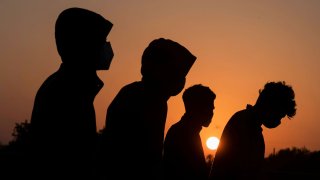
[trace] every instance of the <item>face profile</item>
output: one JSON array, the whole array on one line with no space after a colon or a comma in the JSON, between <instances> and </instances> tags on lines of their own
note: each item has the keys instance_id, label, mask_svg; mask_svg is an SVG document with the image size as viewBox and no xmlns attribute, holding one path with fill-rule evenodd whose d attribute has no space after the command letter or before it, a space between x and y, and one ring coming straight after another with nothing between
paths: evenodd
<instances>
[{"instance_id":1,"label":"face profile","mask_svg":"<svg viewBox=\"0 0 320 180\"><path fill-rule=\"evenodd\" d=\"M113 49L112 51L111 43L109 42L105 42L101 51L101 54L97 60L96 70L108 70L112 61L112 60L114 56Z\"/></svg>"},{"instance_id":2,"label":"face profile","mask_svg":"<svg viewBox=\"0 0 320 180\"><path fill-rule=\"evenodd\" d=\"M185 85L186 81L186 79L185 78L181 78L177 79L173 78L173 80L171 79L170 78L164 87L166 88L166 90L168 95L171 96L175 96L179 94L183 89Z\"/></svg>"},{"instance_id":3,"label":"face profile","mask_svg":"<svg viewBox=\"0 0 320 180\"><path fill-rule=\"evenodd\" d=\"M294 116L295 116L296 112L296 103L294 98L295 96L294 92L291 86L286 85L285 82L270 82L266 83L263 90L260 90L259 96L255 105L255 109L260 112L258 113L261 117L261 122L265 127L269 128L273 128L278 127L281 123L281 119L287 116L289 119Z\"/></svg>"},{"instance_id":4,"label":"face profile","mask_svg":"<svg viewBox=\"0 0 320 180\"><path fill-rule=\"evenodd\" d=\"M144 82L152 86L157 88L163 94L168 97L178 95L183 89L186 81L186 77L188 73L196 59L196 57L187 49L178 43L173 41L169 39L160 38L152 41L144 51L142 56L142 60L141 73L143 77Z\"/></svg>"},{"instance_id":5,"label":"face profile","mask_svg":"<svg viewBox=\"0 0 320 180\"><path fill-rule=\"evenodd\" d=\"M262 120L262 124L266 127L270 129L278 127L281 123L281 121L286 115L283 113L274 111L270 111L269 113L264 116L266 117Z\"/></svg>"},{"instance_id":6,"label":"face profile","mask_svg":"<svg viewBox=\"0 0 320 180\"><path fill-rule=\"evenodd\" d=\"M185 106L187 116L188 115L194 119L194 121L196 121L199 126L208 127L212 121L213 113L214 107L215 109L214 102L216 97L215 93L210 90L210 88L198 84L191 87L186 90L183 95L183 99Z\"/></svg>"},{"instance_id":7,"label":"face profile","mask_svg":"<svg viewBox=\"0 0 320 180\"><path fill-rule=\"evenodd\" d=\"M85 9L79 8L69 8L60 13L57 19L55 26L55 35L58 52L64 64L66 64L70 67L75 67L84 69L101 70L108 70L113 57L113 53L110 42L106 42L106 39L111 30L113 26L111 22L107 20L99 14Z\"/></svg>"},{"instance_id":8,"label":"face profile","mask_svg":"<svg viewBox=\"0 0 320 180\"><path fill-rule=\"evenodd\" d=\"M211 124L212 118L214 114L214 105L212 104L213 105L209 105L208 108L204 108L202 113L201 111L199 114L204 114L201 116L204 116L200 119L203 119L203 123L202 126L207 127Z\"/></svg>"}]
</instances>

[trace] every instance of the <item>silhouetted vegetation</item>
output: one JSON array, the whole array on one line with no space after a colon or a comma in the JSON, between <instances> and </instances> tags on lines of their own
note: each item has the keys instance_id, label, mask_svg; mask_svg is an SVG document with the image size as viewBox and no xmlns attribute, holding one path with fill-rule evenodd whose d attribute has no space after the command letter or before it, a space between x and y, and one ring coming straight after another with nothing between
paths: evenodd
<instances>
[{"instance_id":1,"label":"silhouetted vegetation","mask_svg":"<svg viewBox=\"0 0 320 180\"><path fill-rule=\"evenodd\" d=\"M14 151L18 151L25 150L26 147L28 147L28 143L30 143L30 122L27 121L29 120L25 120L25 121L17 123L15 123L15 126L13 130L12 135L13 139L6 145L0 143L0 149L3 151L9 149L7 150Z\"/></svg>"},{"instance_id":2,"label":"silhouetted vegetation","mask_svg":"<svg viewBox=\"0 0 320 180\"><path fill-rule=\"evenodd\" d=\"M304 147L302 148L293 147L293 148L280 149L277 153L270 154L266 159L265 157L265 163L263 169L267 177L274 178L280 177L289 178L301 178L305 179L317 177L320 177L320 151L311 151Z\"/></svg>"},{"instance_id":3,"label":"silhouetted vegetation","mask_svg":"<svg viewBox=\"0 0 320 180\"><path fill-rule=\"evenodd\" d=\"M206 162L208 167L211 167L211 165L214 159L214 156L211 154L210 154L206 156Z\"/></svg>"},{"instance_id":4,"label":"silhouetted vegetation","mask_svg":"<svg viewBox=\"0 0 320 180\"><path fill-rule=\"evenodd\" d=\"M30 142L30 122L27 121L29 120L25 120L25 121L19 123L15 123L15 126L12 134L13 138L14 139L9 142L9 146L10 146L15 149L19 149L23 148L23 149L27 147Z\"/></svg>"},{"instance_id":5,"label":"silhouetted vegetation","mask_svg":"<svg viewBox=\"0 0 320 180\"><path fill-rule=\"evenodd\" d=\"M27 166L28 162L26 158L27 158L27 148L29 147L30 139L30 122L27 121L29 120L25 120L25 121L17 123L15 123L15 126L13 130L12 135L13 139L6 145L0 145L0 168L3 173L1 175L6 178L6 177L10 177L11 179L15 179L24 177L28 171Z\"/></svg>"},{"instance_id":6,"label":"silhouetted vegetation","mask_svg":"<svg viewBox=\"0 0 320 180\"><path fill-rule=\"evenodd\" d=\"M301 148L293 147L291 148L282 149L276 152L271 154L265 158L265 162L262 171L264 178L262 179L273 179L282 178L303 179L320 178L320 151L310 151L305 147ZM12 135L13 139L7 144L0 143L0 158L1 170L12 177L19 175L19 176L23 177L25 168L18 164L23 161L25 148L29 142L30 122L26 120L22 122L16 123L13 129ZM207 165L210 167L214 159L213 155L209 154L206 158ZM101 137L102 130L98 133L98 137Z\"/></svg>"},{"instance_id":7,"label":"silhouetted vegetation","mask_svg":"<svg viewBox=\"0 0 320 180\"><path fill-rule=\"evenodd\" d=\"M285 148L273 153L266 157L261 171L262 173L262 179L290 179L288 178L297 179L303 179L320 178L320 151L311 151L304 147L301 148L294 147L290 148ZM213 155L210 154L206 156L206 161L208 166L211 166L214 159Z\"/></svg>"}]
</instances>

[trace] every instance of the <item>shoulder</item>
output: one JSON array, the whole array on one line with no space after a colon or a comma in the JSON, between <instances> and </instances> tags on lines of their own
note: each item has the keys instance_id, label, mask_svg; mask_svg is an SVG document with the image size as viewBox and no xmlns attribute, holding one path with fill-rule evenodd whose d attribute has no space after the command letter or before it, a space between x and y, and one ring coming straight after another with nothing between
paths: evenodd
<instances>
[{"instance_id":1,"label":"shoulder","mask_svg":"<svg viewBox=\"0 0 320 180\"><path fill-rule=\"evenodd\" d=\"M59 84L58 81L59 77L58 77L57 73L53 73L55 74L50 75L42 84L37 92L37 95L35 96L44 96L49 95L57 91L58 87L59 87L58 84Z\"/></svg>"},{"instance_id":2,"label":"shoulder","mask_svg":"<svg viewBox=\"0 0 320 180\"><path fill-rule=\"evenodd\" d=\"M128 95L126 96L135 95L141 93L143 90L144 89L142 83L138 81L128 84L121 88L118 94L119 95Z\"/></svg>"},{"instance_id":3,"label":"shoulder","mask_svg":"<svg viewBox=\"0 0 320 180\"><path fill-rule=\"evenodd\" d=\"M240 135L241 135L245 134L248 129L250 121L250 112L246 109L236 112L233 116L232 116L226 125L223 131L224 131L223 134L225 135L237 137Z\"/></svg>"},{"instance_id":4,"label":"shoulder","mask_svg":"<svg viewBox=\"0 0 320 180\"><path fill-rule=\"evenodd\" d=\"M133 82L121 88L120 90L113 100L108 109L112 109L116 107L120 106L123 108L129 106L127 107L134 108L130 105L133 103L137 104L137 100L140 99L143 94L143 88L141 83L139 82Z\"/></svg>"},{"instance_id":5,"label":"shoulder","mask_svg":"<svg viewBox=\"0 0 320 180\"><path fill-rule=\"evenodd\" d=\"M245 120L249 115L249 113L247 109L242 109L244 110L241 110L237 112L234 114L233 115L228 122L228 124L226 125L231 124L238 124Z\"/></svg>"},{"instance_id":6,"label":"shoulder","mask_svg":"<svg viewBox=\"0 0 320 180\"><path fill-rule=\"evenodd\" d=\"M187 130L188 128L184 126L181 122L178 122L176 123L170 127L167 133L166 137L172 139L185 139L190 133L187 132Z\"/></svg>"},{"instance_id":7,"label":"shoulder","mask_svg":"<svg viewBox=\"0 0 320 180\"><path fill-rule=\"evenodd\" d=\"M168 137L173 136L171 137L175 137L175 133L176 135L178 130L179 131L180 128L179 127L178 123L174 124L169 128L169 129L166 136Z\"/></svg>"},{"instance_id":8,"label":"shoulder","mask_svg":"<svg viewBox=\"0 0 320 180\"><path fill-rule=\"evenodd\" d=\"M166 134L164 144L165 149L175 148L181 147L179 146L184 143L182 141L183 139L182 137L184 133L182 131L181 133L181 128L176 124L175 124L171 126Z\"/></svg>"}]
</instances>

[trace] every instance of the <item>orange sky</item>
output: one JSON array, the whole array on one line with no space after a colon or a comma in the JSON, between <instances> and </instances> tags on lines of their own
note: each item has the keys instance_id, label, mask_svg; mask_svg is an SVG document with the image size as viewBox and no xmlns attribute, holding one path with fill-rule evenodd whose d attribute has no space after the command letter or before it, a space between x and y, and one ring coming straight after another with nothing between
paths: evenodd
<instances>
[{"instance_id":1,"label":"orange sky","mask_svg":"<svg viewBox=\"0 0 320 180\"><path fill-rule=\"evenodd\" d=\"M185 46L198 58L187 77L186 87L200 83L209 87L217 94L215 115L212 124L201 132L203 144L210 135L220 137L223 129L228 120L235 112L245 108L248 103L254 103L258 95L258 91L268 81L285 81L294 87L298 108L296 117L291 120L285 119L282 125L272 130L264 128L265 143L267 156L274 148L279 149L293 146L300 147L304 146L312 150L320 150L320 114L316 112L320 106L320 97L317 93L320 88L320 78L318 70L320 66L320 1L304 0L265 0L255 1L221 0L217 1L213 0L168 0L156 1L140 0L123 2L114 0L85 2L81 1L41 1L31 0L27 1L7 0L2 0L0 4L0 69L0 142L7 143L11 138L11 133L15 122L20 122L30 118L35 94L43 81L59 67L60 59L56 50L54 38L54 24L59 13L66 8L75 6L89 9L99 13L111 21L114 26L109 36L115 55L109 71L99 72L99 76L106 83L104 87L96 98L95 102L98 130L103 127L107 107L121 87L131 82L140 80L140 64L141 54L151 40L161 37L168 38L178 42ZM184 112L181 94L170 99L166 130L174 123L178 121ZM211 153L205 146L205 153Z\"/></svg>"}]
</instances>

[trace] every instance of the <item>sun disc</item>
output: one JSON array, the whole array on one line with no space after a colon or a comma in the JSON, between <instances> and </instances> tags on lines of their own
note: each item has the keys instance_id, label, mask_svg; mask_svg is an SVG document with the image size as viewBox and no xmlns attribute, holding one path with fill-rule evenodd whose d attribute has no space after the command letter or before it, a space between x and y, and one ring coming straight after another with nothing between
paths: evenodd
<instances>
[{"instance_id":1,"label":"sun disc","mask_svg":"<svg viewBox=\"0 0 320 180\"><path fill-rule=\"evenodd\" d=\"M218 147L219 143L219 139L217 137L211 136L213 137L209 137L206 142L207 147L211 150L216 150Z\"/></svg>"}]
</instances>

